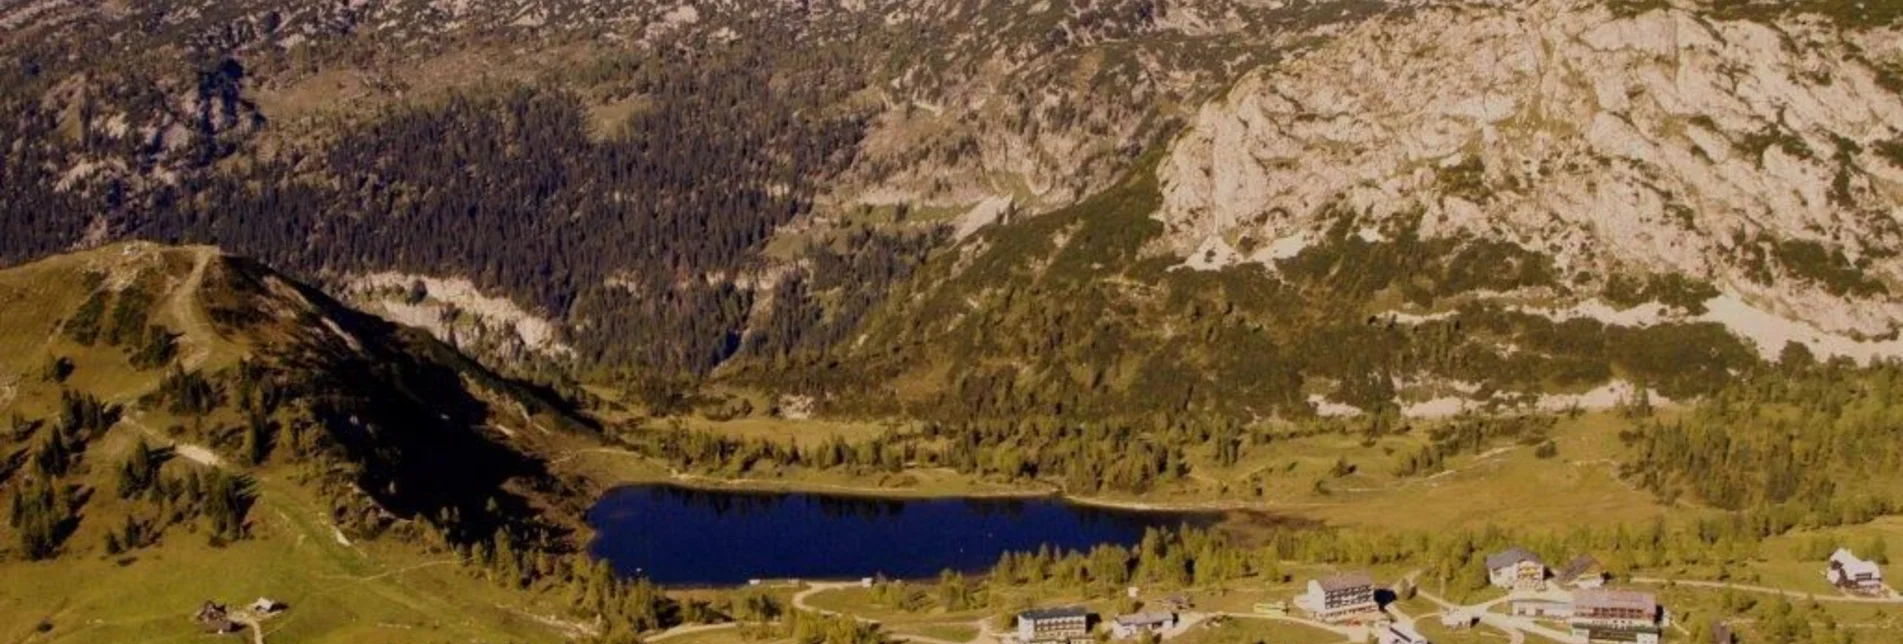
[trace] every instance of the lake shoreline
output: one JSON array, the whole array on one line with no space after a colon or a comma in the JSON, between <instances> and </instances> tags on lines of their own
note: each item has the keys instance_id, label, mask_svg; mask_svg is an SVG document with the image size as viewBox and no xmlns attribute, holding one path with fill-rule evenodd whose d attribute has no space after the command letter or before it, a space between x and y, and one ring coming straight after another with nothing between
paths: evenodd
<instances>
[{"instance_id":1,"label":"lake shoreline","mask_svg":"<svg viewBox=\"0 0 1903 644\"><path fill-rule=\"evenodd\" d=\"M1299 504L1290 505L1232 499L1176 500L1112 497L1071 493L1051 483L981 483L961 474L956 476L962 483L987 486L979 489L927 489L866 484L832 483L775 478L771 479L720 476L677 471L642 454L624 450L602 450L608 453L638 459L647 473L636 474L623 469L596 470L583 476L601 486L603 493L622 487L658 484L667 484L707 491L744 491L830 495L859 498L902 500L958 498L985 499L1056 499L1079 505L1107 509L1149 512L1215 512L1284 515L1292 516L1300 511ZM950 472L943 468L911 469L901 473Z\"/></svg>"},{"instance_id":2,"label":"lake shoreline","mask_svg":"<svg viewBox=\"0 0 1903 644\"><path fill-rule=\"evenodd\" d=\"M985 490L925 490L910 488L839 484L779 479L730 478L693 474L676 474L667 476L637 477L609 485L607 490L654 485L667 485L703 491L823 495L878 500L978 499L985 500L1025 499L1050 499L1087 507L1137 512L1176 513L1190 512L1284 514L1288 512L1265 503L1234 500L1183 501L1133 499L1072 494L1057 487Z\"/></svg>"},{"instance_id":3,"label":"lake shoreline","mask_svg":"<svg viewBox=\"0 0 1903 644\"><path fill-rule=\"evenodd\" d=\"M849 580L882 575L895 579L930 579L946 570L981 576L1004 554L1052 549L1084 551L1110 542L1133 548L1154 530L1177 530L1187 526L1209 529L1231 518L1227 513L1199 509L1173 512L1108 507L1075 502L1060 495L1035 490L1002 492L986 496L936 495L844 494L838 490L796 491L789 486L727 481L695 485L677 480L624 484L604 493L587 515L595 537L587 549L626 576L644 576L670 588L725 587L761 580Z\"/></svg>"}]
</instances>

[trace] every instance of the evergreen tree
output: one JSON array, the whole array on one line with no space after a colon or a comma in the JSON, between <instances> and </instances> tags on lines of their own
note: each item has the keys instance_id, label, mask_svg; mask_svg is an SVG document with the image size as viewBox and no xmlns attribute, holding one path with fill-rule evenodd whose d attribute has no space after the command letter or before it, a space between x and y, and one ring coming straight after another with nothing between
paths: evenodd
<instances>
[{"instance_id":1,"label":"evergreen tree","mask_svg":"<svg viewBox=\"0 0 1903 644\"><path fill-rule=\"evenodd\" d=\"M156 481L158 465L151 450L143 440L137 440L118 470L118 494L121 499L129 499L149 489Z\"/></svg>"}]
</instances>

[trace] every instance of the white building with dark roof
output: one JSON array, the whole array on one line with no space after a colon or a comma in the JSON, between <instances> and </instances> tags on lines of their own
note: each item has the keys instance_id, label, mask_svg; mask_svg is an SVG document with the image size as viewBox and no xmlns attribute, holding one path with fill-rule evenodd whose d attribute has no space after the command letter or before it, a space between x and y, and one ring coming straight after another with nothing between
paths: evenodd
<instances>
[{"instance_id":1,"label":"white building with dark roof","mask_svg":"<svg viewBox=\"0 0 1903 644\"><path fill-rule=\"evenodd\" d=\"M1875 562L1863 560L1857 557L1849 549L1839 549L1830 556L1827 564L1826 577L1831 584L1846 592L1862 595L1882 595L1886 593L1880 568Z\"/></svg>"},{"instance_id":2,"label":"white building with dark roof","mask_svg":"<svg viewBox=\"0 0 1903 644\"><path fill-rule=\"evenodd\" d=\"M1547 568L1542 560L1532 552L1516 546L1486 557L1485 564L1489 574L1489 581L1494 586L1511 590L1544 590Z\"/></svg>"},{"instance_id":3,"label":"white building with dark roof","mask_svg":"<svg viewBox=\"0 0 1903 644\"><path fill-rule=\"evenodd\" d=\"M1174 627L1178 621L1177 614L1167 611L1150 611L1116 616L1111 623L1112 635L1117 639L1126 639L1138 636L1145 632L1160 633Z\"/></svg>"},{"instance_id":4,"label":"white building with dark roof","mask_svg":"<svg viewBox=\"0 0 1903 644\"><path fill-rule=\"evenodd\" d=\"M1090 611L1081 607L1061 607L1025 611L1017 615L1017 641L1023 644L1081 644L1095 642L1090 633Z\"/></svg>"},{"instance_id":5,"label":"white building with dark roof","mask_svg":"<svg viewBox=\"0 0 1903 644\"><path fill-rule=\"evenodd\" d=\"M1311 613L1320 621L1335 623L1366 621L1379 614L1379 607L1374 596L1374 582L1371 574L1365 571L1355 571L1309 581L1306 593L1297 599L1297 604Z\"/></svg>"}]
</instances>

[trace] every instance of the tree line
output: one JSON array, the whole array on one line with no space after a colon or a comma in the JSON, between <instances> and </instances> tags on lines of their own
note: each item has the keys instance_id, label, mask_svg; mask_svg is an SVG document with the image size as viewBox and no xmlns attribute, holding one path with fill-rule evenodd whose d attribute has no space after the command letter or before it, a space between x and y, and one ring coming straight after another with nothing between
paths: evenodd
<instances>
[{"instance_id":1,"label":"tree line","mask_svg":"<svg viewBox=\"0 0 1903 644\"><path fill-rule=\"evenodd\" d=\"M1625 475L1667 502L1686 498L1720 508L1741 509L1787 505L1850 522L1899 510L1889 491L1903 462L1903 421L1896 401L1903 392L1903 366L1893 362L1862 368L1844 362L1808 363L1798 352L1788 352L1791 362L1778 371L1741 377L1685 414L1647 420L1621 436L1636 454L1625 466Z\"/></svg>"}]
</instances>

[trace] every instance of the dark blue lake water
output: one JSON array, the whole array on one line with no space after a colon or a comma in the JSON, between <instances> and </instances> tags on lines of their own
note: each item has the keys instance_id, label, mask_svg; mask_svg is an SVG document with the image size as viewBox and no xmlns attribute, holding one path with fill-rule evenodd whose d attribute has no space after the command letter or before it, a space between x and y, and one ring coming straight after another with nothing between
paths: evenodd
<instances>
[{"instance_id":1,"label":"dark blue lake water","mask_svg":"<svg viewBox=\"0 0 1903 644\"><path fill-rule=\"evenodd\" d=\"M1081 551L1103 543L1136 544L1147 528L1213 524L1222 517L1214 513L1141 512L1076 505L1053 498L1017 499L887 499L813 494L699 490L661 485L623 487L601 497L587 517L599 533L590 550L625 575L640 574L665 585L735 585L757 578L852 579L879 574L895 578L927 578L947 568L972 573L988 569L1004 552L1035 550L1042 545Z\"/></svg>"}]
</instances>

